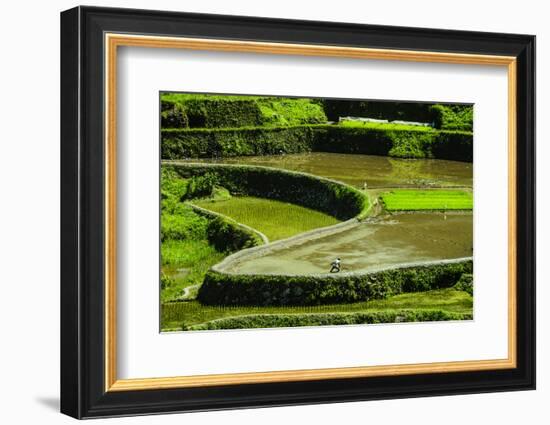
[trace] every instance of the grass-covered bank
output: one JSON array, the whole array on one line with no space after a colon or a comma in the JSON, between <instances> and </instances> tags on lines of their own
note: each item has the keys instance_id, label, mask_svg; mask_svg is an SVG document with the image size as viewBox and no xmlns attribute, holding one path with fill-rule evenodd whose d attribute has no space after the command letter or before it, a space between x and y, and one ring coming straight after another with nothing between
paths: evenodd
<instances>
[{"instance_id":1,"label":"grass-covered bank","mask_svg":"<svg viewBox=\"0 0 550 425\"><path fill-rule=\"evenodd\" d=\"M466 161L472 161L471 144L473 125L473 106L424 103L413 103L373 101L350 101L327 99L173 93L161 93L162 159L204 158L322 151L346 153L361 153L406 158L433 158ZM383 119L385 123L350 121L338 121L343 117L353 117ZM412 121L421 121L424 125L417 125Z\"/></svg>"},{"instance_id":2,"label":"grass-covered bank","mask_svg":"<svg viewBox=\"0 0 550 425\"><path fill-rule=\"evenodd\" d=\"M318 313L296 314L277 314L271 315L267 314L249 315L220 319L193 326L185 326L185 330L217 330L244 329L311 326L333 326L350 325L396 323L440 321L461 320L471 320L473 316L467 313L452 313L441 310L424 310L416 308L411 310L388 310L371 312L343 313Z\"/></svg>"},{"instance_id":3,"label":"grass-covered bank","mask_svg":"<svg viewBox=\"0 0 550 425\"><path fill-rule=\"evenodd\" d=\"M272 241L287 238L310 230L335 224L340 221L329 215L294 204L261 198L242 196L219 201L207 199L193 202L198 206L227 216L241 223L251 227L263 233Z\"/></svg>"},{"instance_id":4,"label":"grass-covered bank","mask_svg":"<svg viewBox=\"0 0 550 425\"><path fill-rule=\"evenodd\" d=\"M207 197L206 192L211 192L216 185L221 185L233 195L265 198L298 205L330 215L339 220L345 220L367 214L370 207L370 201L367 195L353 187L337 182L304 173L294 172L273 168L254 166L199 163L181 163L173 164L165 163L162 168L168 170L184 179L192 179L200 184L196 197Z\"/></svg>"},{"instance_id":5,"label":"grass-covered bank","mask_svg":"<svg viewBox=\"0 0 550 425\"><path fill-rule=\"evenodd\" d=\"M378 101L373 100L359 101L332 99L275 97L271 96L258 96L163 92L160 97L161 105L161 123L163 128L209 128L255 126L283 126L310 123L324 123L328 121L338 122L341 117L366 117L390 121L399 120L427 123L439 129L473 131L473 105L459 104L437 104L433 103Z\"/></svg>"},{"instance_id":6,"label":"grass-covered bank","mask_svg":"<svg viewBox=\"0 0 550 425\"><path fill-rule=\"evenodd\" d=\"M288 126L304 124L325 123L327 119L321 104L313 99L305 98L292 98L230 95L216 95L181 93L161 93L161 124L163 128L214 128L256 126Z\"/></svg>"},{"instance_id":7,"label":"grass-covered bank","mask_svg":"<svg viewBox=\"0 0 550 425\"><path fill-rule=\"evenodd\" d=\"M246 316L269 315L295 315L380 312L409 310L442 311L448 314L467 315L473 315L473 299L471 295L465 292L450 288L416 293L407 293L393 296L385 299L345 304L334 304L318 306L213 306L203 305L196 301L169 303L164 305L162 311L162 321L163 329L180 330L184 327L191 327L215 320L241 317Z\"/></svg>"},{"instance_id":8,"label":"grass-covered bank","mask_svg":"<svg viewBox=\"0 0 550 425\"><path fill-rule=\"evenodd\" d=\"M402 158L427 158L444 159L471 162L473 153L472 148L473 136L471 132L460 131L438 130L426 127L391 124L380 125L371 123L359 124L354 123L337 125L318 124L283 127L257 127L182 129L165 129L161 130L162 146L162 159L219 158L242 156L272 155L309 152L324 152L378 155Z\"/></svg>"},{"instance_id":9,"label":"grass-covered bank","mask_svg":"<svg viewBox=\"0 0 550 425\"><path fill-rule=\"evenodd\" d=\"M426 190L400 189L389 192L381 193L380 197L386 210L391 211L439 210L472 210L473 206L473 193L469 191L459 190Z\"/></svg>"},{"instance_id":10,"label":"grass-covered bank","mask_svg":"<svg viewBox=\"0 0 550 425\"><path fill-rule=\"evenodd\" d=\"M472 274L474 265L470 258L450 261L440 261L417 265L406 265L399 267L393 267L382 270L362 273L309 275L257 274L233 274L217 270L209 270L196 298L202 303L212 305L225 305L300 306L358 302L384 298L406 292L420 292L451 287L457 283L463 274Z\"/></svg>"}]
</instances>

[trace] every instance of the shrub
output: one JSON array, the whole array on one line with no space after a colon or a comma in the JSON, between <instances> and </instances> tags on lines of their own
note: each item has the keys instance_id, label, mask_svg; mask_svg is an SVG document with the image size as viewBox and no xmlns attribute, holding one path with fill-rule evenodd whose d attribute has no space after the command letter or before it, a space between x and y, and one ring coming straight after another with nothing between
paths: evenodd
<instances>
[{"instance_id":1,"label":"shrub","mask_svg":"<svg viewBox=\"0 0 550 425\"><path fill-rule=\"evenodd\" d=\"M282 127L272 128L260 127L221 129L167 130L161 132L162 159L207 158L240 156L271 155L285 153L293 153L308 152L312 150L315 141L314 136L314 126L299 126L295 127Z\"/></svg>"},{"instance_id":2,"label":"shrub","mask_svg":"<svg viewBox=\"0 0 550 425\"><path fill-rule=\"evenodd\" d=\"M243 329L304 326L347 325L406 322L438 321L451 320L471 320L473 315L466 313L457 313L438 310L391 310L387 311L348 313L327 313L305 314L262 314L241 316L219 319L196 325L187 326L183 325L183 330L207 330L230 329Z\"/></svg>"},{"instance_id":3,"label":"shrub","mask_svg":"<svg viewBox=\"0 0 550 425\"><path fill-rule=\"evenodd\" d=\"M467 132L427 130L421 126L417 129L397 130L389 126L321 126L316 129L316 138L313 150L325 152L377 155L405 158L430 158L445 159L471 162L473 158L473 135Z\"/></svg>"},{"instance_id":4,"label":"shrub","mask_svg":"<svg viewBox=\"0 0 550 425\"><path fill-rule=\"evenodd\" d=\"M240 156L271 155L285 153L296 153L316 151L325 152L363 154L389 156L404 158L434 158L465 161L472 161L473 156L472 133L459 131L439 131L423 127L402 129L405 126L391 126L306 125L293 127L183 130L163 130L161 134L162 140L162 159L209 158Z\"/></svg>"},{"instance_id":5,"label":"shrub","mask_svg":"<svg viewBox=\"0 0 550 425\"><path fill-rule=\"evenodd\" d=\"M389 156L401 158L429 158L433 156L433 153L431 147L434 137L433 133L431 132L420 131L419 130L406 132L402 131L392 131L387 133L392 142L392 147L389 152Z\"/></svg>"},{"instance_id":6,"label":"shrub","mask_svg":"<svg viewBox=\"0 0 550 425\"><path fill-rule=\"evenodd\" d=\"M170 210L163 209L161 213L161 227L160 232L161 242L170 239L176 240L195 239L204 239L206 235L208 220L193 212L190 206L181 203L174 208Z\"/></svg>"},{"instance_id":7,"label":"shrub","mask_svg":"<svg viewBox=\"0 0 550 425\"><path fill-rule=\"evenodd\" d=\"M161 200L164 204L164 202L170 203L173 201L177 201L184 197L187 190L187 182L180 177L174 170L167 167L161 167L161 182L160 186L161 190Z\"/></svg>"},{"instance_id":8,"label":"shrub","mask_svg":"<svg viewBox=\"0 0 550 425\"><path fill-rule=\"evenodd\" d=\"M473 131L473 105L442 105L438 104L431 107L432 120L436 128L450 130Z\"/></svg>"},{"instance_id":9,"label":"shrub","mask_svg":"<svg viewBox=\"0 0 550 425\"><path fill-rule=\"evenodd\" d=\"M472 260L466 260L461 262L442 263L390 269L378 272L342 275L313 275L295 276L273 275L240 275L223 273L211 270L206 274L204 282L199 291L197 299L202 303L213 305L260 305L265 306L304 305L315 305L357 302L383 298L405 292L420 292L436 289L452 287L459 279L463 273L472 273Z\"/></svg>"},{"instance_id":10,"label":"shrub","mask_svg":"<svg viewBox=\"0 0 550 425\"><path fill-rule=\"evenodd\" d=\"M188 118L184 110L181 105L173 101L161 101L161 128L185 128L189 126Z\"/></svg>"},{"instance_id":11,"label":"shrub","mask_svg":"<svg viewBox=\"0 0 550 425\"><path fill-rule=\"evenodd\" d=\"M160 279L161 285L161 289L165 289L174 284L174 280L169 277L164 273L161 273Z\"/></svg>"},{"instance_id":12,"label":"shrub","mask_svg":"<svg viewBox=\"0 0 550 425\"><path fill-rule=\"evenodd\" d=\"M464 273L460 278L456 284L454 285L454 289L461 291L467 292L469 294L473 296L473 275L470 273Z\"/></svg>"},{"instance_id":13,"label":"shrub","mask_svg":"<svg viewBox=\"0 0 550 425\"><path fill-rule=\"evenodd\" d=\"M431 153L434 158L441 159L469 162L473 162L473 136L471 132L457 131L438 131L431 147Z\"/></svg>"},{"instance_id":14,"label":"shrub","mask_svg":"<svg viewBox=\"0 0 550 425\"><path fill-rule=\"evenodd\" d=\"M172 170L165 167L161 167L161 226L160 231L161 241L172 239L176 240L195 239L201 239L206 238L206 227L208 220L194 213L191 207L180 202L186 195L189 183Z\"/></svg>"},{"instance_id":15,"label":"shrub","mask_svg":"<svg viewBox=\"0 0 550 425\"><path fill-rule=\"evenodd\" d=\"M321 127L316 129L316 135L314 147L314 151L341 153L348 153L363 154L387 156L393 145L392 141L387 130L363 127L338 126L334 125Z\"/></svg>"},{"instance_id":16,"label":"shrub","mask_svg":"<svg viewBox=\"0 0 550 425\"><path fill-rule=\"evenodd\" d=\"M217 184L218 180L216 175L212 173L204 173L206 174L194 176L188 179L187 183L186 190L180 200L184 200L209 196L213 193L214 189Z\"/></svg>"},{"instance_id":17,"label":"shrub","mask_svg":"<svg viewBox=\"0 0 550 425\"><path fill-rule=\"evenodd\" d=\"M346 220L361 214L368 206L368 198L361 192L353 187L307 174L266 167L225 165L221 164L188 164L171 165L172 169L184 178L209 174L215 175L214 179L222 183L233 194L254 196L279 200L296 204L332 215L340 220Z\"/></svg>"},{"instance_id":18,"label":"shrub","mask_svg":"<svg viewBox=\"0 0 550 425\"><path fill-rule=\"evenodd\" d=\"M320 104L306 98L261 98L258 102L262 115L262 121L264 126L292 126L306 124L319 124L327 122L327 118Z\"/></svg>"},{"instance_id":19,"label":"shrub","mask_svg":"<svg viewBox=\"0 0 550 425\"><path fill-rule=\"evenodd\" d=\"M165 93L161 94L161 125L162 129L173 128L219 128L257 126L290 126L300 124L326 123L327 119L321 106L310 99L304 98L286 98L270 97L223 95Z\"/></svg>"},{"instance_id":20,"label":"shrub","mask_svg":"<svg viewBox=\"0 0 550 425\"><path fill-rule=\"evenodd\" d=\"M221 217L216 217L209 222L207 229L207 238L210 244L218 251L228 253L235 252L247 248L259 245L263 243L259 237L251 231L248 231L234 223Z\"/></svg>"},{"instance_id":21,"label":"shrub","mask_svg":"<svg viewBox=\"0 0 550 425\"><path fill-rule=\"evenodd\" d=\"M234 96L222 96L170 93L162 93L161 98L161 128L202 128L229 127L253 125L262 125L262 120L261 112L255 98ZM170 110L174 112L170 114L165 112ZM177 119L167 119L173 116Z\"/></svg>"}]
</instances>

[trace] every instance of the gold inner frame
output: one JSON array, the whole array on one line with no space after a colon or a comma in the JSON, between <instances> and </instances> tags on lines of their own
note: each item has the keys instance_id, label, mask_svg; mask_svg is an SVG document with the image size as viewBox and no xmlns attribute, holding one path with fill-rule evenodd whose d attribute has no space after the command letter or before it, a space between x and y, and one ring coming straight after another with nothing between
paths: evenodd
<instances>
[{"instance_id":1,"label":"gold inner frame","mask_svg":"<svg viewBox=\"0 0 550 425\"><path fill-rule=\"evenodd\" d=\"M105 33L105 51L105 226L105 391L120 391L260 383L400 375L423 373L443 373L465 371L478 371L515 368L517 364L516 341L516 255L517 251L516 216L516 90L516 57L381 49L241 41L149 36ZM242 373L125 379L118 379L116 371L117 354L116 293L116 207L116 148L117 50L118 46L240 52L385 60L502 66L507 67L508 77L508 357L504 359L354 367Z\"/></svg>"}]
</instances>

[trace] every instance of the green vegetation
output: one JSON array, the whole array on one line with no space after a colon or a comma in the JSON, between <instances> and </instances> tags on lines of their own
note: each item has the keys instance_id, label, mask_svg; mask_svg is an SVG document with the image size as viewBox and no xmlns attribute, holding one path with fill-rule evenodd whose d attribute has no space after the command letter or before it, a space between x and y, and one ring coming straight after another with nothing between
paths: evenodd
<instances>
[{"instance_id":1,"label":"green vegetation","mask_svg":"<svg viewBox=\"0 0 550 425\"><path fill-rule=\"evenodd\" d=\"M353 102L344 100L324 99L322 102L327 117L332 121L338 121L340 117L352 116L357 117L365 117L393 121L397 120L427 123L431 123L436 129L473 131L473 105L420 103L412 102L357 101Z\"/></svg>"},{"instance_id":2,"label":"green vegetation","mask_svg":"<svg viewBox=\"0 0 550 425\"><path fill-rule=\"evenodd\" d=\"M223 259L227 253L233 252L245 248L263 243L253 232L240 228L237 224L221 218L198 213L189 205L181 201L193 196L210 195L216 189L213 184L214 177L210 175L198 176L186 180L181 178L170 169L162 167L161 174L161 301L180 298L184 288L201 284L208 269Z\"/></svg>"},{"instance_id":3,"label":"green vegetation","mask_svg":"<svg viewBox=\"0 0 550 425\"><path fill-rule=\"evenodd\" d=\"M246 97L219 96L172 93L162 93L161 98L161 124L163 128L230 127L253 125L253 126L262 125L262 118L261 113L255 101Z\"/></svg>"},{"instance_id":4,"label":"green vegetation","mask_svg":"<svg viewBox=\"0 0 550 425\"><path fill-rule=\"evenodd\" d=\"M229 253L263 244L262 239L254 232L239 225L238 223L224 217L215 217L209 224L207 231L207 236L208 242L220 252Z\"/></svg>"},{"instance_id":5,"label":"green vegetation","mask_svg":"<svg viewBox=\"0 0 550 425\"><path fill-rule=\"evenodd\" d=\"M162 129L161 134L161 154L163 159L208 158L242 156L275 155L285 153L293 153L308 152L312 150L315 142L315 125L310 126L274 127L254 127L203 129L192 129L188 130L174 129Z\"/></svg>"},{"instance_id":6,"label":"green vegetation","mask_svg":"<svg viewBox=\"0 0 550 425\"><path fill-rule=\"evenodd\" d=\"M404 158L436 158L466 161L472 161L471 146L473 119L473 107L468 105L450 105L385 102L360 102L251 96L238 96L162 93L161 98L162 158L167 159L256 155L266 155L315 151L385 155ZM327 116L334 118L335 113L337 118L348 115L395 120L419 121L434 124L435 128L395 123L365 123L345 121L338 125L327 125ZM340 141L349 137L355 138L359 135L362 139L360 144ZM350 127L363 131L359 133L349 132Z\"/></svg>"},{"instance_id":7,"label":"green vegetation","mask_svg":"<svg viewBox=\"0 0 550 425\"><path fill-rule=\"evenodd\" d=\"M473 139L472 133L456 131L430 130L420 126L405 126L409 129L402 129L400 124L389 124L377 125L347 125L317 126L315 133L315 143L312 148L313 151L324 152L377 155L416 159L427 158L445 159L471 162L473 157L472 147Z\"/></svg>"},{"instance_id":8,"label":"green vegetation","mask_svg":"<svg viewBox=\"0 0 550 425\"><path fill-rule=\"evenodd\" d=\"M453 320L472 320L473 316L469 314L463 314L451 313L440 310L426 310L416 309L412 310L388 310L381 312L341 313L315 314L310 313L301 315L295 314L286 315L282 314L271 315L263 314L220 319L202 324L186 327L185 330L206 330L239 329L312 326L374 324L404 322L444 321Z\"/></svg>"},{"instance_id":9,"label":"green vegetation","mask_svg":"<svg viewBox=\"0 0 550 425\"><path fill-rule=\"evenodd\" d=\"M462 131L440 131L435 138L430 148L430 153L431 157L438 159L454 160L458 161L473 162L473 133Z\"/></svg>"},{"instance_id":10,"label":"green vegetation","mask_svg":"<svg viewBox=\"0 0 550 425\"><path fill-rule=\"evenodd\" d=\"M169 170L162 168L161 173L161 286L161 300L164 301L180 297L185 287L201 284L205 274L208 269L223 258L208 242L207 237L208 220L198 215L187 205L180 201L185 197L189 182Z\"/></svg>"},{"instance_id":11,"label":"green vegetation","mask_svg":"<svg viewBox=\"0 0 550 425\"><path fill-rule=\"evenodd\" d=\"M362 192L350 186L326 179L307 174L266 167L216 164L181 163L170 165L163 165L163 169L169 169L185 179L208 175L214 176L213 181L221 184L234 195L244 195L271 199L298 205L330 215L340 220L345 220L367 214L370 206L369 198Z\"/></svg>"},{"instance_id":12,"label":"green vegetation","mask_svg":"<svg viewBox=\"0 0 550 425\"><path fill-rule=\"evenodd\" d=\"M473 136L470 132L458 131L436 130L420 126L409 126L391 123L374 125L305 125L289 127L256 127L201 129L162 129L162 159L210 158L242 156L275 155L308 152L324 152L378 155L406 158L435 158L471 162L473 157L472 146Z\"/></svg>"},{"instance_id":13,"label":"green vegetation","mask_svg":"<svg viewBox=\"0 0 550 425\"><path fill-rule=\"evenodd\" d=\"M472 296L473 296L473 274L469 273L464 273L459 280L454 286L454 289L458 291L462 291L466 292Z\"/></svg>"},{"instance_id":14,"label":"green vegetation","mask_svg":"<svg viewBox=\"0 0 550 425\"><path fill-rule=\"evenodd\" d=\"M426 190L402 189L400 190L394 190L381 194L381 198L387 210L392 211L434 210L471 210L473 207L473 196L472 192L460 190Z\"/></svg>"},{"instance_id":15,"label":"green vegetation","mask_svg":"<svg viewBox=\"0 0 550 425\"><path fill-rule=\"evenodd\" d=\"M431 110L435 127L443 129L452 130L473 131L473 106L461 105L432 105Z\"/></svg>"},{"instance_id":16,"label":"green vegetation","mask_svg":"<svg viewBox=\"0 0 550 425\"><path fill-rule=\"evenodd\" d=\"M397 123L390 122L386 123L374 122L369 122L355 121L343 120L338 125L342 127L367 128L390 131L394 130L397 131L414 131L435 132L434 128L427 126L416 125Z\"/></svg>"},{"instance_id":17,"label":"green vegetation","mask_svg":"<svg viewBox=\"0 0 550 425\"><path fill-rule=\"evenodd\" d=\"M242 196L223 201L202 200L194 203L199 206L220 213L260 231L266 235L270 241L282 239L317 228L328 226L338 223L337 219L326 214L294 204L273 200Z\"/></svg>"},{"instance_id":18,"label":"green vegetation","mask_svg":"<svg viewBox=\"0 0 550 425\"><path fill-rule=\"evenodd\" d=\"M367 117L377 119L383 119L391 121L398 120L431 123L432 119L431 107L433 104L428 103L406 102L368 101L356 101L329 99L323 99L322 102L325 112L329 120L337 122L340 117L345 117L349 116L358 117Z\"/></svg>"},{"instance_id":19,"label":"green vegetation","mask_svg":"<svg viewBox=\"0 0 550 425\"><path fill-rule=\"evenodd\" d=\"M166 301L182 297L182 290L187 287L201 284L207 271L215 264L221 261L225 255L217 251L209 244L207 240L201 239L199 240L166 240L162 242L161 247L162 272L166 277L160 281L164 286L161 292L161 301Z\"/></svg>"},{"instance_id":20,"label":"green vegetation","mask_svg":"<svg viewBox=\"0 0 550 425\"><path fill-rule=\"evenodd\" d=\"M350 186L308 174L264 167L209 164L163 164L161 168L161 329L227 329L289 326L306 326L436 320L459 320L472 318L472 261L400 268L370 273L313 276L238 275L215 272L210 268L231 253L264 243L262 232L271 240L278 240L356 217L362 218L372 213L370 201L366 194ZM472 162L473 106L398 102L350 101L249 96L161 93L161 159L216 158L273 155L312 152L356 153L404 158L434 158ZM387 210L432 209L472 209L472 193L461 191L396 191L381 195ZM391 122L381 123L346 121L330 125L344 116L351 116L430 123L432 127Z\"/></svg>"},{"instance_id":21,"label":"green vegetation","mask_svg":"<svg viewBox=\"0 0 550 425\"><path fill-rule=\"evenodd\" d=\"M343 214L360 214L369 207L368 199L359 191L348 186L319 179L305 174L285 172L279 170L259 167L209 166L187 164L183 166L163 166L161 176L161 249L162 271L167 277L164 282L162 300L179 299L184 287L200 285L208 269L229 253L264 243L253 230L241 227L236 221L197 210L182 201L215 195L221 204L227 202L239 220L245 224L250 221L234 211L239 199L233 200L228 189L233 193L241 193L247 191L265 196L291 200L311 206L325 208L336 217ZM276 206L280 216L290 219L295 216L293 227L288 223L272 223L264 221L273 240L317 227L333 224L339 220L323 213L295 205L260 199L249 199L247 209L255 206L261 210L258 214L273 213ZM220 181L227 185L227 189L219 186ZM261 215L256 217L256 221L263 219Z\"/></svg>"},{"instance_id":22,"label":"green vegetation","mask_svg":"<svg viewBox=\"0 0 550 425\"><path fill-rule=\"evenodd\" d=\"M443 311L449 314L472 315L473 299L467 293L450 288L425 292L400 294L383 299L345 304L334 304L318 306L215 306L203 305L196 301L169 303L164 305L162 311L162 318L163 328L180 329L184 326L193 326L219 319L255 315L293 315L378 312L411 310L436 311Z\"/></svg>"},{"instance_id":23,"label":"green vegetation","mask_svg":"<svg viewBox=\"0 0 550 425\"><path fill-rule=\"evenodd\" d=\"M161 93L161 121L162 128L213 128L259 126L273 126L280 127L304 124L325 123L327 119L322 108L318 103L306 98L286 98L251 96L186 94L182 93Z\"/></svg>"},{"instance_id":24,"label":"green vegetation","mask_svg":"<svg viewBox=\"0 0 550 425\"><path fill-rule=\"evenodd\" d=\"M177 174L170 170L162 167L161 174L161 241L170 240L200 240L206 238L206 231L208 224L208 220L195 214L189 206L180 202L187 194L188 181L180 178Z\"/></svg>"},{"instance_id":25,"label":"green vegetation","mask_svg":"<svg viewBox=\"0 0 550 425\"><path fill-rule=\"evenodd\" d=\"M263 126L292 126L304 124L319 124L327 122L327 118L321 106L316 102L306 98L263 98L257 101L262 115Z\"/></svg>"},{"instance_id":26,"label":"green vegetation","mask_svg":"<svg viewBox=\"0 0 550 425\"><path fill-rule=\"evenodd\" d=\"M211 270L206 274L203 284L199 290L197 299L203 304L218 305L260 305L264 306L275 305L316 305L365 301L384 298L406 292L418 292L451 287L457 282L463 273L471 273L473 265L471 259L459 262L453 262L388 269L382 271L367 273L324 275L297 275L293 276L277 275L240 275L224 273Z\"/></svg>"}]
</instances>

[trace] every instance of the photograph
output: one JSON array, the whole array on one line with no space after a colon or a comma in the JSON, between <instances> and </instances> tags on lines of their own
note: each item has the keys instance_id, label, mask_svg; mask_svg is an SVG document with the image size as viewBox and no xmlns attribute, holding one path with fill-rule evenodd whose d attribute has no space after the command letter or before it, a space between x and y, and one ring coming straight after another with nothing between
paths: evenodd
<instances>
[{"instance_id":1,"label":"photograph","mask_svg":"<svg viewBox=\"0 0 550 425\"><path fill-rule=\"evenodd\" d=\"M160 153L160 332L361 325L474 320L473 302L476 282L473 276L473 215L474 105L392 99L347 99L164 91L159 93Z\"/></svg>"},{"instance_id":2,"label":"photograph","mask_svg":"<svg viewBox=\"0 0 550 425\"><path fill-rule=\"evenodd\" d=\"M475 403L452 411L473 412L479 405L515 422L536 408L545 395L533 391L527 408L514 415L511 391L535 390L537 371L536 223L536 35L524 32L545 27L521 25L517 9L499 10L504 20L487 19L494 10L472 14L470 7L426 21L425 8L396 8L388 20L387 6L378 16L372 6L302 10L296 1L284 14L256 16L257 11L231 9L159 10L79 5L61 12L60 28L47 21L61 66L43 68L57 79L29 91L51 100L48 90L59 86L60 120L47 118L60 136L61 150L37 142L40 166L58 171L59 197L50 196L60 213L60 261L46 260L60 272L60 291L30 285L44 294L29 298L60 313L29 345L59 341L52 355L56 368L35 365L54 375L60 412L78 419L370 401L368 417L387 421L389 407L414 398L419 418L426 419L424 396L431 404L450 399ZM19 183L7 185L35 204L13 203L17 215L44 207L47 192L36 188L44 180L13 170L12 176L30 180L25 191ZM21 85L12 79L17 99L27 104L9 108L28 121L28 98L20 96ZM29 49L36 64L54 56L47 49ZM20 168L26 143L6 143L22 148L7 157ZM393 422L415 420L410 409L389 409L398 414ZM29 241L18 233L12 251L22 253ZM32 373L41 385L46 381L35 369ZM347 19L339 21L338 12L347 10ZM460 414L454 418L461 423L470 419Z\"/></svg>"}]
</instances>

